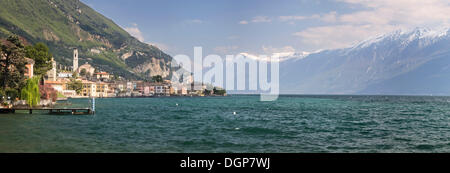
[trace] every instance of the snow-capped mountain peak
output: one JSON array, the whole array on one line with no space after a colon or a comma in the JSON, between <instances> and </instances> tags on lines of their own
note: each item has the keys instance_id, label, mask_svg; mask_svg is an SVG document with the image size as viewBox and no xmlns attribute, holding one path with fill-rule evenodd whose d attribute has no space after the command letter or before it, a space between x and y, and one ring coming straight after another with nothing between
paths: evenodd
<instances>
[{"instance_id":1,"label":"snow-capped mountain peak","mask_svg":"<svg viewBox=\"0 0 450 173\"><path fill-rule=\"evenodd\" d=\"M309 52L280 52L278 53L274 53L270 56L273 58L277 58L280 62L285 61L291 59L297 59L297 60L306 58L306 57L312 53ZM265 60L267 59L262 59L258 56L252 54L246 53L240 53L240 55L241 55L248 58L256 60Z\"/></svg>"},{"instance_id":2,"label":"snow-capped mountain peak","mask_svg":"<svg viewBox=\"0 0 450 173\"><path fill-rule=\"evenodd\" d=\"M328 50L310 54L305 58L300 61L287 61L281 64L282 66L280 73L281 91L288 93L315 94L353 94L357 93L372 94L439 94L450 95L450 32L449 28L432 29L426 28L417 28L410 30L399 30L386 34L368 39L352 47L342 49Z\"/></svg>"},{"instance_id":3,"label":"snow-capped mountain peak","mask_svg":"<svg viewBox=\"0 0 450 173\"><path fill-rule=\"evenodd\" d=\"M369 47L375 44L384 44L381 42L396 40L401 41L402 45L406 45L416 40L438 40L441 38L446 37L450 34L450 29L446 27L447 28L442 28L432 29L424 27L415 27L417 28L407 30L403 29L396 30L392 32L375 37L370 38L359 43L352 47L351 49L359 49Z\"/></svg>"}]
</instances>

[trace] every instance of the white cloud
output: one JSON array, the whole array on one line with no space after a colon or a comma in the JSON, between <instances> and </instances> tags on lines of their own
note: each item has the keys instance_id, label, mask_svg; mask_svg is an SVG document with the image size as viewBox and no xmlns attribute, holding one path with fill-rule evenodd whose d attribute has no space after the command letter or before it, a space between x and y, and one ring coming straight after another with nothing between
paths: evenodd
<instances>
[{"instance_id":1,"label":"white cloud","mask_svg":"<svg viewBox=\"0 0 450 173\"><path fill-rule=\"evenodd\" d=\"M286 52L290 53L294 53L296 50L291 46L287 46L279 48L275 48L271 46L265 47L267 46L262 46L262 49L265 54L271 55L277 53L286 53Z\"/></svg>"},{"instance_id":2,"label":"white cloud","mask_svg":"<svg viewBox=\"0 0 450 173\"><path fill-rule=\"evenodd\" d=\"M148 44L156 47L163 51L168 51L169 50L169 46L165 45L167 44L159 43L148 43Z\"/></svg>"},{"instance_id":3,"label":"white cloud","mask_svg":"<svg viewBox=\"0 0 450 173\"><path fill-rule=\"evenodd\" d=\"M270 17L264 16L255 16L257 17L253 17L252 20L248 21L249 20L243 20L239 22L239 24L246 25L250 23L250 22L253 23L268 23L272 22L272 19L268 18Z\"/></svg>"},{"instance_id":4,"label":"white cloud","mask_svg":"<svg viewBox=\"0 0 450 173\"><path fill-rule=\"evenodd\" d=\"M271 19L269 17L265 16L257 16L253 18L252 21L254 23L266 23L271 22Z\"/></svg>"},{"instance_id":5,"label":"white cloud","mask_svg":"<svg viewBox=\"0 0 450 173\"><path fill-rule=\"evenodd\" d=\"M139 26L135 23L133 23L131 27L126 27L124 28L125 30L126 31L132 36L139 40L139 41L144 42L145 39L144 38L143 34L138 27Z\"/></svg>"},{"instance_id":6,"label":"white cloud","mask_svg":"<svg viewBox=\"0 0 450 173\"><path fill-rule=\"evenodd\" d=\"M321 16L320 15L320 20L328 23L333 23L337 21L337 12L335 11L331 11L333 12L330 12Z\"/></svg>"},{"instance_id":7,"label":"white cloud","mask_svg":"<svg viewBox=\"0 0 450 173\"><path fill-rule=\"evenodd\" d=\"M244 20L242 21L240 21L239 24L241 24L245 25L249 23L248 21Z\"/></svg>"},{"instance_id":8,"label":"white cloud","mask_svg":"<svg viewBox=\"0 0 450 173\"><path fill-rule=\"evenodd\" d=\"M393 1L389 0L379 0L375 1L361 0L339 0L347 3L361 5L370 9L368 10L361 11L350 14L340 16L341 22L354 23L364 23L364 19L366 23L379 24L390 24L394 23L398 25L413 26L430 26L443 24L449 24L450 16L450 3L446 0L397 0ZM357 19L360 17L365 17L361 19Z\"/></svg>"},{"instance_id":9,"label":"white cloud","mask_svg":"<svg viewBox=\"0 0 450 173\"><path fill-rule=\"evenodd\" d=\"M294 33L295 36L299 36L303 45L307 45L309 50L322 49L331 49L344 48L366 39L375 35L379 35L393 30L393 28L383 26L365 25L352 26L354 25L333 25L335 26L312 27L300 32Z\"/></svg>"},{"instance_id":10,"label":"white cloud","mask_svg":"<svg viewBox=\"0 0 450 173\"><path fill-rule=\"evenodd\" d=\"M325 14L316 14L309 16L281 16L279 17L280 21L284 22L288 22L291 23L295 21L298 21L312 19L317 19L326 22L331 23L336 22L337 18L336 20L337 12L335 11L330 12Z\"/></svg>"},{"instance_id":11,"label":"white cloud","mask_svg":"<svg viewBox=\"0 0 450 173\"><path fill-rule=\"evenodd\" d=\"M297 20L304 20L310 18L306 16L280 16L279 19L284 22L288 21Z\"/></svg>"},{"instance_id":12,"label":"white cloud","mask_svg":"<svg viewBox=\"0 0 450 173\"><path fill-rule=\"evenodd\" d=\"M123 28L129 33L129 34L137 39L142 42L146 42L145 41L143 34L136 23L133 23L132 26ZM166 45L161 43L146 43L148 44L157 47L163 51L165 51L169 50L169 46Z\"/></svg>"},{"instance_id":13,"label":"white cloud","mask_svg":"<svg viewBox=\"0 0 450 173\"><path fill-rule=\"evenodd\" d=\"M344 14L338 14L335 12L331 12L325 15L320 15L320 20L328 24L320 27L313 27L294 33L294 35L299 36L303 44L313 49L330 49L347 47L358 42L373 36L379 35L399 29L403 29L426 26L431 28L443 26L450 26L450 3L446 0L357 0L336 0L363 9L355 12Z\"/></svg>"},{"instance_id":14,"label":"white cloud","mask_svg":"<svg viewBox=\"0 0 450 173\"><path fill-rule=\"evenodd\" d=\"M198 19L192 19L188 20L183 21L188 24L200 24L204 23L202 20Z\"/></svg>"},{"instance_id":15,"label":"white cloud","mask_svg":"<svg viewBox=\"0 0 450 173\"><path fill-rule=\"evenodd\" d=\"M215 47L214 50L217 53L227 55L235 54L239 47L237 46L217 46L219 47Z\"/></svg>"}]
</instances>

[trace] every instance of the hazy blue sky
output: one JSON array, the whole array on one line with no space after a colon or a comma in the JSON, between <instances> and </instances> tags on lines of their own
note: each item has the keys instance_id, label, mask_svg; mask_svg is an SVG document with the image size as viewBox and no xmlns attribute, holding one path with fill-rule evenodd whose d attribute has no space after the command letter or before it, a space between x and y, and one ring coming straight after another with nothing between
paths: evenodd
<instances>
[{"instance_id":1,"label":"hazy blue sky","mask_svg":"<svg viewBox=\"0 0 450 173\"><path fill-rule=\"evenodd\" d=\"M330 49L346 47L371 37L398 29L422 26L432 27L450 24L450 3L446 0L394 0L255 0L82 0L82 1L114 21L133 35L142 41L157 45L171 55L182 54L192 55L194 46L202 46L205 54L215 53L221 55L245 52L256 54L269 54L277 52L306 51L315 51L321 49Z\"/></svg>"}]
</instances>

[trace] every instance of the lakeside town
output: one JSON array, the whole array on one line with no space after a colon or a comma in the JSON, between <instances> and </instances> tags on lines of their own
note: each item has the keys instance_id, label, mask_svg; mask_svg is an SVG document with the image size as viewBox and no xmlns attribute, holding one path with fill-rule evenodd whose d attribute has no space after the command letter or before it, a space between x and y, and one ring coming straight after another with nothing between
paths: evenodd
<instances>
[{"instance_id":1,"label":"lakeside town","mask_svg":"<svg viewBox=\"0 0 450 173\"><path fill-rule=\"evenodd\" d=\"M100 71L87 62L79 66L79 53L77 48L73 49L73 62L72 66L65 66L55 61L45 44L39 43L34 46L26 46L22 45L20 38L9 37L7 41L2 41L3 47L1 62L1 75L3 80L0 95L1 107L26 106L40 106L44 107L53 105L59 100L66 100L69 98L93 98L136 97L158 97L181 96L226 96L226 91L204 84L200 84L193 81L191 76L188 79L188 85L179 84L175 85L169 80L165 80L161 75L153 76L150 81L138 80L128 80L104 71ZM21 76L17 78L10 78L15 76ZM26 57L27 55L33 58Z\"/></svg>"},{"instance_id":2,"label":"lakeside town","mask_svg":"<svg viewBox=\"0 0 450 173\"><path fill-rule=\"evenodd\" d=\"M97 97L101 98L110 97L141 97L164 96L191 96L226 95L226 92L215 90L217 89L208 90L206 84L201 84L201 89L194 90L195 87L179 85L179 86L172 85L171 80L165 80L160 76L154 76L151 82L140 80L133 81L125 80L103 71L99 71L87 62L85 64L78 66L78 49L73 49L73 66L71 70L63 69L57 67L57 63L52 58L52 69L47 72L44 83L58 91L66 98L76 98ZM190 78L189 83L194 84L193 80Z\"/></svg>"}]
</instances>

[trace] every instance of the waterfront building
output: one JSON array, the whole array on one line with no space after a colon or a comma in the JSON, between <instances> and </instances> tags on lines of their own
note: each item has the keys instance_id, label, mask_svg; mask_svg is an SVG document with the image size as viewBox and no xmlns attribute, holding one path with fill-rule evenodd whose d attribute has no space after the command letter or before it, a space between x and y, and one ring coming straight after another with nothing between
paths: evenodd
<instances>
[{"instance_id":1,"label":"waterfront building","mask_svg":"<svg viewBox=\"0 0 450 173\"><path fill-rule=\"evenodd\" d=\"M117 95L116 91L114 91L116 90L108 86L109 88L107 91L107 97L116 97Z\"/></svg>"},{"instance_id":2,"label":"waterfront building","mask_svg":"<svg viewBox=\"0 0 450 173\"><path fill-rule=\"evenodd\" d=\"M62 81L56 81L48 80L43 82L45 83L43 84L51 86L54 89L59 92L61 92L65 90L66 88L66 82Z\"/></svg>"},{"instance_id":3,"label":"waterfront building","mask_svg":"<svg viewBox=\"0 0 450 173\"><path fill-rule=\"evenodd\" d=\"M143 96L143 94L137 91L133 91L131 94L132 97L139 97Z\"/></svg>"},{"instance_id":4,"label":"waterfront building","mask_svg":"<svg viewBox=\"0 0 450 173\"><path fill-rule=\"evenodd\" d=\"M100 82L95 82L84 80L82 80L82 89L81 96L86 97L108 97L114 93L114 91L109 91L109 85L108 83Z\"/></svg>"},{"instance_id":5,"label":"waterfront building","mask_svg":"<svg viewBox=\"0 0 450 173\"><path fill-rule=\"evenodd\" d=\"M188 95L188 89L185 85L181 84L173 84L175 85L170 85L172 89L170 90L173 90L171 94L180 95L180 96L184 96Z\"/></svg>"},{"instance_id":6,"label":"waterfront building","mask_svg":"<svg viewBox=\"0 0 450 173\"><path fill-rule=\"evenodd\" d=\"M121 92L125 90L124 84L117 84L117 89Z\"/></svg>"},{"instance_id":7,"label":"waterfront building","mask_svg":"<svg viewBox=\"0 0 450 173\"><path fill-rule=\"evenodd\" d=\"M163 96L161 95L169 96L170 94L170 87L171 89L170 85L161 83L153 83L152 85L154 88L154 94L156 95Z\"/></svg>"},{"instance_id":8,"label":"waterfront building","mask_svg":"<svg viewBox=\"0 0 450 173\"><path fill-rule=\"evenodd\" d=\"M149 88L149 95L152 96L156 94L155 91L155 86L150 86L152 85L148 86Z\"/></svg>"},{"instance_id":9,"label":"waterfront building","mask_svg":"<svg viewBox=\"0 0 450 173\"><path fill-rule=\"evenodd\" d=\"M77 95L77 94L75 90L64 90L60 93L62 94L66 97L70 98L78 96Z\"/></svg>"},{"instance_id":10,"label":"waterfront building","mask_svg":"<svg viewBox=\"0 0 450 173\"><path fill-rule=\"evenodd\" d=\"M150 87L149 86L145 86L144 89L144 94L143 92L144 96L150 96Z\"/></svg>"},{"instance_id":11,"label":"waterfront building","mask_svg":"<svg viewBox=\"0 0 450 173\"><path fill-rule=\"evenodd\" d=\"M134 86L132 82L127 82L126 85L127 92L130 92L134 90Z\"/></svg>"},{"instance_id":12,"label":"waterfront building","mask_svg":"<svg viewBox=\"0 0 450 173\"><path fill-rule=\"evenodd\" d=\"M95 93L94 97L108 97L108 93L109 87L108 89L108 84L103 82L97 82L96 85L96 95Z\"/></svg>"},{"instance_id":13,"label":"waterfront building","mask_svg":"<svg viewBox=\"0 0 450 173\"><path fill-rule=\"evenodd\" d=\"M184 96L188 95L188 91L187 87L183 86L182 85L179 91L179 94Z\"/></svg>"},{"instance_id":14,"label":"waterfront building","mask_svg":"<svg viewBox=\"0 0 450 173\"><path fill-rule=\"evenodd\" d=\"M84 80L82 80L82 89L81 96L87 97L92 96L96 97L95 96L97 95L96 91L97 91L96 83L90 81Z\"/></svg>"},{"instance_id":15,"label":"waterfront building","mask_svg":"<svg viewBox=\"0 0 450 173\"><path fill-rule=\"evenodd\" d=\"M169 95L178 95L178 89L174 87L170 87L169 85Z\"/></svg>"},{"instance_id":16,"label":"waterfront building","mask_svg":"<svg viewBox=\"0 0 450 173\"><path fill-rule=\"evenodd\" d=\"M165 95L165 87L162 85L158 85L156 86L155 87L155 94L158 95Z\"/></svg>"}]
</instances>

